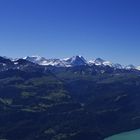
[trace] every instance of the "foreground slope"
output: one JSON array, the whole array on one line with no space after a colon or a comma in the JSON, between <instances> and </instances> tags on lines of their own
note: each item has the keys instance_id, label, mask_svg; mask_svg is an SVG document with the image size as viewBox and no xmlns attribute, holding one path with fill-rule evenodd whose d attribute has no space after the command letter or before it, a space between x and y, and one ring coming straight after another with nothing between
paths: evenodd
<instances>
[{"instance_id":1,"label":"foreground slope","mask_svg":"<svg viewBox=\"0 0 140 140\"><path fill-rule=\"evenodd\" d=\"M66 68L64 67L51 67L53 66L44 67L31 63L30 64L22 60L18 61L18 67L9 69L5 69L0 72L0 135L0 139L17 140L86 140L101 140L110 135L124 131L133 129L140 128L140 87L140 71L131 70L122 70L118 69L114 70L113 68L106 66L79 66Z\"/></svg>"}]
</instances>

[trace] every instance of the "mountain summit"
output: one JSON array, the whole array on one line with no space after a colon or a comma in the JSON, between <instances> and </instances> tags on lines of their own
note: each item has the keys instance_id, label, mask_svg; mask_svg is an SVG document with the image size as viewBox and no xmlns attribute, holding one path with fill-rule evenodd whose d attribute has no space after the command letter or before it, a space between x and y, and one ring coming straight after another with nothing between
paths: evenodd
<instances>
[{"instance_id":1,"label":"mountain summit","mask_svg":"<svg viewBox=\"0 0 140 140\"><path fill-rule=\"evenodd\" d=\"M73 66L86 65L87 63L87 62L84 58L83 56L77 56L79 55L75 56L74 56L70 58L65 59L61 60L64 61L62 62L66 64L64 65L68 67L69 66Z\"/></svg>"}]
</instances>

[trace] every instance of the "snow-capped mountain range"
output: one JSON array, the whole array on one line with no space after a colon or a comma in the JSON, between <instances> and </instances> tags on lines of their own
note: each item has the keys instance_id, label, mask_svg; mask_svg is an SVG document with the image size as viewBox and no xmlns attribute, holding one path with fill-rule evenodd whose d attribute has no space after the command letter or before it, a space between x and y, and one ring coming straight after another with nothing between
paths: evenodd
<instances>
[{"instance_id":1,"label":"snow-capped mountain range","mask_svg":"<svg viewBox=\"0 0 140 140\"><path fill-rule=\"evenodd\" d=\"M24 59L40 65L47 66L52 65L50 66L63 67L70 67L82 65L88 65L88 62L83 58L85 57L79 56L74 56L70 58L59 59L53 58L55 59L47 59L43 57L37 56L28 56L24 58L22 59Z\"/></svg>"},{"instance_id":2,"label":"snow-capped mountain range","mask_svg":"<svg viewBox=\"0 0 140 140\"><path fill-rule=\"evenodd\" d=\"M116 63L113 63L109 61L104 60L100 58L94 59L89 61L87 60L82 56L76 55L78 56L69 57L71 58L57 59L48 59L44 57L36 56L28 56L22 59L24 59L30 61L37 64L45 66L49 66L50 64L50 66L63 67L70 67L84 65L88 65L93 66L91 65L102 66L108 66L112 67L116 69L127 69L127 70L131 69L135 69L140 70L140 66L136 66L132 65L124 66L120 64Z\"/></svg>"},{"instance_id":3,"label":"snow-capped mountain range","mask_svg":"<svg viewBox=\"0 0 140 140\"><path fill-rule=\"evenodd\" d=\"M38 56L29 56L22 58L18 58L14 59L5 57L0 57L0 68L6 70L4 69L15 68L19 68L19 69L24 66L30 65L30 66L34 64L42 66L46 66L63 67L67 67L84 66L108 66L112 68L117 69L136 70L140 70L140 66L136 66L132 65L124 66L120 64L116 63L113 63L109 61L104 60L100 58L94 59L89 61L84 58L83 56L77 56L79 55L68 58L60 59L53 58L55 59L48 59L44 57Z\"/></svg>"}]
</instances>

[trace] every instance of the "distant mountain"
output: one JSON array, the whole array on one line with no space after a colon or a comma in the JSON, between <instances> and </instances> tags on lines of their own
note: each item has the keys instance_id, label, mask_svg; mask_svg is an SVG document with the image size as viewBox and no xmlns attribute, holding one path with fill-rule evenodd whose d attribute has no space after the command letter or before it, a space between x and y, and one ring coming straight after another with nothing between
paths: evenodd
<instances>
[{"instance_id":1,"label":"distant mountain","mask_svg":"<svg viewBox=\"0 0 140 140\"><path fill-rule=\"evenodd\" d=\"M87 61L83 58L85 57L79 56L73 56L73 57L65 59L62 60L62 61L65 65L67 67L78 66L83 65L87 65Z\"/></svg>"},{"instance_id":2,"label":"distant mountain","mask_svg":"<svg viewBox=\"0 0 140 140\"><path fill-rule=\"evenodd\" d=\"M30 61L34 63L36 63L40 65L45 65L47 63L47 59L43 58L45 57L35 56L28 56L23 58L23 59Z\"/></svg>"},{"instance_id":3,"label":"distant mountain","mask_svg":"<svg viewBox=\"0 0 140 140\"><path fill-rule=\"evenodd\" d=\"M124 68L128 70L132 69L136 69L136 67L135 66L131 64L131 65L124 66L126 67Z\"/></svg>"},{"instance_id":4,"label":"distant mountain","mask_svg":"<svg viewBox=\"0 0 140 140\"><path fill-rule=\"evenodd\" d=\"M64 59L47 59L43 57L37 56L33 56L29 57L29 56L22 59L24 59L40 65L49 66L49 65L59 67L69 67L81 65L86 65L87 63L87 61L81 56L74 56L70 58Z\"/></svg>"},{"instance_id":5,"label":"distant mountain","mask_svg":"<svg viewBox=\"0 0 140 140\"><path fill-rule=\"evenodd\" d=\"M140 70L140 66L137 66L136 69L139 70Z\"/></svg>"},{"instance_id":6,"label":"distant mountain","mask_svg":"<svg viewBox=\"0 0 140 140\"><path fill-rule=\"evenodd\" d=\"M103 60L104 59L98 58L94 60L90 60L89 63L90 65L94 65L93 64L98 66L101 65L108 66L112 67L113 65L111 62Z\"/></svg>"},{"instance_id":7,"label":"distant mountain","mask_svg":"<svg viewBox=\"0 0 140 140\"><path fill-rule=\"evenodd\" d=\"M89 61L84 58L83 56L77 56L79 55L68 58L60 59L52 58L54 59L48 59L44 57L38 56L29 56L22 58L17 59L19 58L14 59L5 57L0 57L0 71L13 68L14 69L19 69L25 67L31 66L38 67L40 66L41 67L51 66L56 67L68 67L85 66L109 67L114 69L118 69L135 70L140 70L140 66L137 66L137 67L133 65L123 66L122 65L117 63L113 63L109 61L104 60L100 58L94 59Z\"/></svg>"},{"instance_id":8,"label":"distant mountain","mask_svg":"<svg viewBox=\"0 0 140 140\"><path fill-rule=\"evenodd\" d=\"M40 65L49 66L64 67L70 67L84 65L88 65L93 66L91 65L102 66L108 66L112 67L116 69L125 69L129 70L131 69L135 69L139 70L140 68L133 65L123 66L122 65L117 63L113 63L109 61L104 60L100 58L95 59L88 61L82 56L77 56L79 55L75 56L74 56L70 58L60 59L48 59L43 57L37 56L33 56L29 57L29 56L22 59L25 59L32 62Z\"/></svg>"}]
</instances>

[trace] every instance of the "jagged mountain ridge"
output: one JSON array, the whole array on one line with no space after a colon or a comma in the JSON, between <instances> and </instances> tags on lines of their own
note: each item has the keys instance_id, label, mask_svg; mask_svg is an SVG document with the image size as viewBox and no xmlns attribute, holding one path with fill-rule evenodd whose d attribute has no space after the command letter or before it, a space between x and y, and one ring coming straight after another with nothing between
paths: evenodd
<instances>
[{"instance_id":1,"label":"jagged mountain ridge","mask_svg":"<svg viewBox=\"0 0 140 140\"><path fill-rule=\"evenodd\" d=\"M139 66L137 67L131 64L132 65L124 66L120 65L122 64L117 63L113 63L109 61L104 60L100 58L95 59L91 60L89 60L89 61L84 58L83 56L77 56L79 55L75 56L74 56L70 58L60 59L47 59L43 57L38 56L34 56L28 57L30 56L23 58L25 59L32 62L36 63L40 65L47 65L45 66L49 65L63 67L70 67L80 65L95 65L99 66L101 65L108 66L120 69L124 68L127 69L139 69Z\"/></svg>"},{"instance_id":2,"label":"jagged mountain ridge","mask_svg":"<svg viewBox=\"0 0 140 140\"><path fill-rule=\"evenodd\" d=\"M36 56L29 56L22 58L11 59L6 57L0 57L0 67L5 70L11 68L17 68L19 69L24 66L36 64L36 66L38 65L42 66L46 66L63 67L67 67L84 66L94 66L92 65L99 66L108 66L115 69L119 69L134 70L140 70L140 66L137 66L137 67L131 64L132 65L124 66L122 65L117 63L113 63L109 61L104 60L100 58L94 59L89 61L84 58L83 56L77 56L79 55L68 58L60 59L53 58L51 59L44 58L46 57ZM25 63L20 63L23 62Z\"/></svg>"},{"instance_id":3,"label":"jagged mountain ridge","mask_svg":"<svg viewBox=\"0 0 140 140\"><path fill-rule=\"evenodd\" d=\"M34 63L36 63L40 65L43 65L48 66L48 65L60 67L70 67L82 65L89 65L92 66L90 65L102 66L100 65L104 66L108 66L118 69L128 69L126 70L135 69L140 70L140 66L135 66L131 64L127 66L124 66L118 63L113 63L109 61L104 60L100 58L92 59L94 60L89 60L89 61L84 58L83 56L77 56L79 55L75 56L74 56L70 58L58 59L47 59L44 57L37 56L33 56L29 57L29 56L22 59L24 59L30 61Z\"/></svg>"}]
</instances>

